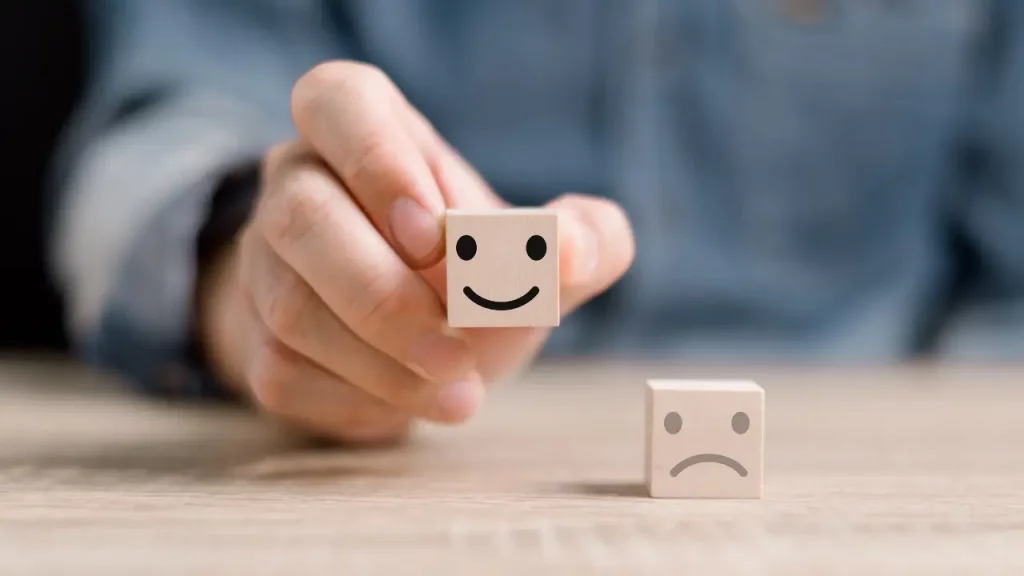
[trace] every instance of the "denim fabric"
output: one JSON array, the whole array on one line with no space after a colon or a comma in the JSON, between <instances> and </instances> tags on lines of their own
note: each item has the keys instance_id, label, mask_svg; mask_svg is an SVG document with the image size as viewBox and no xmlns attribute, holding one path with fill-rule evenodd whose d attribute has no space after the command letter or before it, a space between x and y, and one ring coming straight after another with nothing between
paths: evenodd
<instances>
[{"instance_id":1,"label":"denim fabric","mask_svg":"<svg viewBox=\"0 0 1024 576\"><path fill-rule=\"evenodd\" d=\"M553 335L547 354L640 354L681 358L887 360L922 354L976 357L1024 356L1024 4L1015 0L330 0L95 0L89 3L96 49L92 88L66 144L54 240L54 266L75 312L75 332L95 362L119 370L147 389L160 389L160 371L183 363L194 260L189 257L217 178L276 140L292 137L287 104L291 83L317 61L351 57L379 65L502 195L517 204L535 205L570 190L606 195L625 206L637 235L637 262L621 283L573 316ZM215 144L211 132L230 135L235 145ZM199 149L202 158L161 169ZM117 211L122 198L134 198L135 208Z\"/></svg>"}]
</instances>

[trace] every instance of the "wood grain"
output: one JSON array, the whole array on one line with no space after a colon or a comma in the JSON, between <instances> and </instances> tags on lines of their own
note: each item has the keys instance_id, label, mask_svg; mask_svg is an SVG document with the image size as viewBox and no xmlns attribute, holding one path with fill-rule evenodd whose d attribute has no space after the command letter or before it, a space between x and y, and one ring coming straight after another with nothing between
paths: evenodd
<instances>
[{"instance_id":1,"label":"wood grain","mask_svg":"<svg viewBox=\"0 0 1024 576\"><path fill-rule=\"evenodd\" d=\"M375 451L312 447L239 408L156 403L129 396L108 379L58 362L5 362L0 365L0 574L906 574L1024 574L1024 367L960 366L753 368L676 367L646 364L551 364L495 389L481 414L465 427L424 427L407 445ZM643 384L646 377L755 377L766 390L765 497L755 501L652 500L643 489Z\"/></svg>"}]
</instances>

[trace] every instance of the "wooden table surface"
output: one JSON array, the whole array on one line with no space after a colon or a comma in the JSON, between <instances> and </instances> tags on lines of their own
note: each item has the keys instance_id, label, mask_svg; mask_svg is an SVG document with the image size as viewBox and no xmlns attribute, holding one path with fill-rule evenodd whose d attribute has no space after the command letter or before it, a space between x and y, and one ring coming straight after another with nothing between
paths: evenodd
<instances>
[{"instance_id":1,"label":"wooden table surface","mask_svg":"<svg viewBox=\"0 0 1024 576\"><path fill-rule=\"evenodd\" d=\"M56 362L0 362L0 574L689 574L1024 574L1024 368L971 366L883 368L723 369L619 364L546 366L495 389L480 416L461 428L422 428L407 445L382 451L313 448L242 410L216 406L166 405L129 396L108 380ZM655 376L754 376L766 389L766 463L763 500L650 500L643 490L643 380Z\"/></svg>"}]
</instances>

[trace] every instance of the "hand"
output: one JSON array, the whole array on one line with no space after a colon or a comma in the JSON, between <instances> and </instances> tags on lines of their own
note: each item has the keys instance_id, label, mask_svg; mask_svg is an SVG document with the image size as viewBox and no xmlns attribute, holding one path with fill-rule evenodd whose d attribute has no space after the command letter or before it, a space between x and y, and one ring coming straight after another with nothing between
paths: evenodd
<instances>
[{"instance_id":1,"label":"hand","mask_svg":"<svg viewBox=\"0 0 1024 576\"><path fill-rule=\"evenodd\" d=\"M297 82L292 93L292 116L300 138L268 151L263 167L260 197L252 217L238 241L204 277L199 314L206 348L219 375L274 416L335 439L360 442L401 438L414 418L454 424L473 415L483 398L486 384L528 364L549 333L539 328L466 329L456 333L446 325L443 217L445 208L491 208L508 206L407 101L391 81L377 69L350 61L320 64ZM631 264L634 248L630 226L621 208L605 199L566 194L548 206L560 212L560 298L564 315L617 280Z\"/></svg>"}]
</instances>

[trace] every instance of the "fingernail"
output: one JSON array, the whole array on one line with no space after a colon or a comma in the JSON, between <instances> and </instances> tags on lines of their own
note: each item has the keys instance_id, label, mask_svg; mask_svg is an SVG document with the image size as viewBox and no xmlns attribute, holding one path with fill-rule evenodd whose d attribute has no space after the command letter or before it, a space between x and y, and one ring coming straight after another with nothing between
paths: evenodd
<instances>
[{"instance_id":1,"label":"fingernail","mask_svg":"<svg viewBox=\"0 0 1024 576\"><path fill-rule=\"evenodd\" d=\"M439 382L449 381L462 378L473 369L471 356L468 344L460 339L454 338L438 333L430 333L420 338L415 344L411 352L413 361L422 372L425 378Z\"/></svg>"},{"instance_id":2,"label":"fingernail","mask_svg":"<svg viewBox=\"0 0 1024 576\"><path fill-rule=\"evenodd\" d=\"M437 400L438 404L438 410L442 419L446 421L462 421L474 414L482 402L484 394L484 388L482 382L477 378L454 383L445 387L439 392Z\"/></svg>"},{"instance_id":3,"label":"fingernail","mask_svg":"<svg viewBox=\"0 0 1024 576\"><path fill-rule=\"evenodd\" d=\"M402 250L409 256L417 260L421 260L427 257L436 249L440 242L442 234L440 220L432 214L419 203L409 197L402 197L395 201L391 208L389 224L393 236Z\"/></svg>"}]
</instances>

